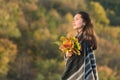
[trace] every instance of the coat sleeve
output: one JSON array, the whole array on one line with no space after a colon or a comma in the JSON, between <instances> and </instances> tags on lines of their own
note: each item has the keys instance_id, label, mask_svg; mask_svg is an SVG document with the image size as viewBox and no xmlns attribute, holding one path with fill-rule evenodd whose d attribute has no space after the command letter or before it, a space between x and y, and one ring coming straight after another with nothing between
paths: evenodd
<instances>
[{"instance_id":1,"label":"coat sleeve","mask_svg":"<svg viewBox=\"0 0 120 80\"><path fill-rule=\"evenodd\" d=\"M94 53L94 51L90 52L93 54L90 55L90 59L91 65L95 79L96 80L98 80L98 75L97 68L96 61Z\"/></svg>"}]
</instances>

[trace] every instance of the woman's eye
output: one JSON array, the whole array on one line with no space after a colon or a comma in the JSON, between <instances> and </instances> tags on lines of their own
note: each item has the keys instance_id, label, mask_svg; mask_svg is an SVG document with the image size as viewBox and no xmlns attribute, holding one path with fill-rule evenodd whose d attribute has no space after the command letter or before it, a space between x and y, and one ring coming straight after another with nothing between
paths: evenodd
<instances>
[{"instance_id":1,"label":"woman's eye","mask_svg":"<svg viewBox=\"0 0 120 80\"><path fill-rule=\"evenodd\" d=\"M79 20L79 18L75 18L74 21Z\"/></svg>"},{"instance_id":2,"label":"woman's eye","mask_svg":"<svg viewBox=\"0 0 120 80\"><path fill-rule=\"evenodd\" d=\"M79 18L76 18L76 20L79 20Z\"/></svg>"}]
</instances>

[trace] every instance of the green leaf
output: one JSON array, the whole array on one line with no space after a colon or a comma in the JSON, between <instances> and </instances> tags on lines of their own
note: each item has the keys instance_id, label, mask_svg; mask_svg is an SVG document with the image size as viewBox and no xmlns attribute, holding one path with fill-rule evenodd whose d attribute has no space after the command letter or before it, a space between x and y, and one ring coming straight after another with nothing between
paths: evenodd
<instances>
[{"instance_id":1,"label":"green leaf","mask_svg":"<svg viewBox=\"0 0 120 80\"><path fill-rule=\"evenodd\" d=\"M61 43L62 42L56 41L54 42L53 43L59 46Z\"/></svg>"},{"instance_id":2,"label":"green leaf","mask_svg":"<svg viewBox=\"0 0 120 80\"><path fill-rule=\"evenodd\" d=\"M64 35L63 37L62 35L60 38L60 41L64 41L65 39Z\"/></svg>"}]
</instances>

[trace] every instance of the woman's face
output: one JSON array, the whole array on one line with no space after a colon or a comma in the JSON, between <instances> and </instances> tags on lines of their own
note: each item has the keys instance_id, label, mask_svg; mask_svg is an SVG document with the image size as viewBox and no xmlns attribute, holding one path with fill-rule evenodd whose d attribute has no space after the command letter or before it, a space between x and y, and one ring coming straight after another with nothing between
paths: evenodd
<instances>
[{"instance_id":1,"label":"woman's face","mask_svg":"<svg viewBox=\"0 0 120 80\"><path fill-rule=\"evenodd\" d=\"M74 17L73 24L73 29L76 29L74 30L78 29L82 29L84 24L83 20L80 14L76 14Z\"/></svg>"}]
</instances>

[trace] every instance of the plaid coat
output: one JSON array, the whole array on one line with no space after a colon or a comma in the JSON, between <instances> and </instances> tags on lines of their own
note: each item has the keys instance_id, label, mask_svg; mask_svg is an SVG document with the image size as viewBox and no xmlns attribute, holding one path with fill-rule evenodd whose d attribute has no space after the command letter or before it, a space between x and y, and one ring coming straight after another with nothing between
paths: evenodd
<instances>
[{"instance_id":1,"label":"plaid coat","mask_svg":"<svg viewBox=\"0 0 120 80\"><path fill-rule=\"evenodd\" d=\"M79 42L82 46L82 51L80 51L81 53L81 55L77 55L73 54L70 58L66 58L66 55L65 57L66 63L66 67L64 72L62 76L62 80L98 80L98 74L97 70L95 57L94 52L92 48L90 48L89 43L88 43L83 39L84 40L80 40ZM77 37L79 37L82 35L77 35Z\"/></svg>"}]
</instances>

